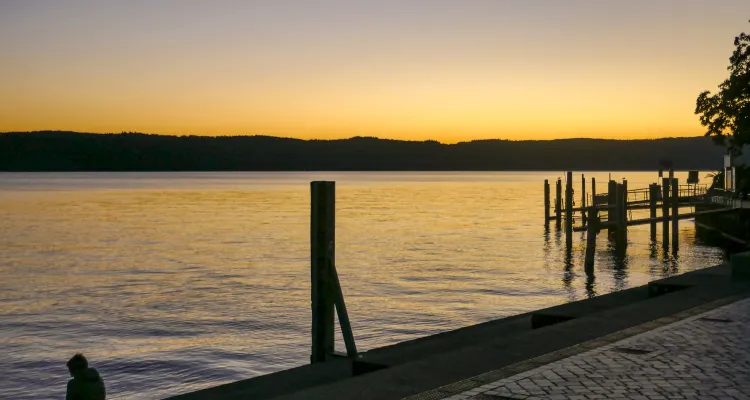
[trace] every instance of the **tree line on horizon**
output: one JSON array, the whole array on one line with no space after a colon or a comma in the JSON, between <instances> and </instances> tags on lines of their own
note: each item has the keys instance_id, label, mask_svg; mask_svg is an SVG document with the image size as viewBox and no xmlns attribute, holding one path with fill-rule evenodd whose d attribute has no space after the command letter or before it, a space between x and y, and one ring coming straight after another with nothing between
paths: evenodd
<instances>
[{"instance_id":1,"label":"tree line on horizon","mask_svg":"<svg viewBox=\"0 0 750 400\"><path fill-rule=\"evenodd\" d=\"M436 141L407 141L362 137L334 140L308 140L262 136L168 136L125 132L118 134L99 134L57 131L0 133L0 171L319 171L323 170L338 171L432 171L561 170L654 170L670 164L676 169L716 170L721 168L724 149L705 137L636 140L572 139L511 141L507 140L479 140L447 145Z\"/></svg>"}]
</instances>

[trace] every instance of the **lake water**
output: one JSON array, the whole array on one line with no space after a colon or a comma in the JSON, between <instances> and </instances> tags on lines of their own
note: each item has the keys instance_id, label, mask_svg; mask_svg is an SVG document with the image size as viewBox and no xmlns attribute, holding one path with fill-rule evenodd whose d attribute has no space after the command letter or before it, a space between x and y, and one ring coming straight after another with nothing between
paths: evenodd
<instances>
[{"instance_id":1,"label":"lake water","mask_svg":"<svg viewBox=\"0 0 750 400\"><path fill-rule=\"evenodd\" d=\"M62 398L67 380L66 360L81 350L102 373L112 399L155 399L307 364L310 350L309 181L337 180L337 266L358 348L363 350L643 284L662 277L721 263L724 251L700 244L691 221L680 222L680 251L677 258L664 254L659 243L649 243L648 224L629 229L627 258L617 262L604 234L599 236L594 278L583 272L584 233L575 233L571 257L566 257L564 236L553 228L546 234L543 222L543 179L556 179L561 173L245 173L0 173L0 398L27 399ZM627 178L631 189L656 181L656 173L616 173L612 179ZM585 173L596 178L603 193L608 173ZM683 183L687 174L676 174Z\"/></svg>"}]
</instances>

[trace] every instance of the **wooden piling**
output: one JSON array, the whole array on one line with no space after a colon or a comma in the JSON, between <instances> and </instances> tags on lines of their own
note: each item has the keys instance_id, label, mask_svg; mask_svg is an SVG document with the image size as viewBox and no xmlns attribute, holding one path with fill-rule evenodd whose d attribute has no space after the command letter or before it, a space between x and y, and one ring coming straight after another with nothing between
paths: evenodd
<instances>
[{"instance_id":1,"label":"wooden piling","mask_svg":"<svg viewBox=\"0 0 750 400\"><path fill-rule=\"evenodd\" d=\"M625 211L625 205L624 184L616 184L616 207L615 211L616 221L616 240L618 246L622 245L625 241L625 234L626 224L624 215Z\"/></svg>"},{"instance_id":2,"label":"wooden piling","mask_svg":"<svg viewBox=\"0 0 750 400\"><path fill-rule=\"evenodd\" d=\"M550 216L550 188L549 181L545 178L544 185L544 222L545 226L549 226Z\"/></svg>"},{"instance_id":3,"label":"wooden piling","mask_svg":"<svg viewBox=\"0 0 750 400\"><path fill-rule=\"evenodd\" d=\"M663 218L662 225L662 242L663 248L667 249L669 245L669 199L670 185L669 178L662 178L662 214Z\"/></svg>"},{"instance_id":4,"label":"wooden piling","mask_svg":"<svg viewBox=\"0 0 750 400\"><path fill-rule=\"evenodd\" d=\"M349 359L357 357L357 351L342 291L335 265L335 182L321 181L311 182L311 286L312 308L312 342L311 363L323 362L334 353L334 310L337 314Z\"/></svg>"},{"instance_id":5,"label":"wooden piling","mask_svg":"<svg viewBox=\"0 0 750 400\"><path fill-rule=\"evenodd\" d=\"M581 174L582 179L581 182L581 203L580 205L582 221L582 225L587 225L586 198L586 184L585 175Z\"/></svg>"},{"instance_id":6,"label":"wooden piling","mask_svg":"<svg viewBox=\"0 0 750 400\"><path fill-rule=\"evenodd\" d=\"M617 231L613 222L617 221L617 210L613 207L616 207L617 202L617 198L616 194L617 190L617 183L613 180L609 180L608 185L608 191L607 198L608 196L607 206L608 204L607 218L609 223L608 226L608 235L612 236L611 235Z\"/></svg>"},{"instance_id":7,"label":"wooden piling","mask_svg":"<svg viewBox=\"0 0 750 400\"><path fill-rule=\"evenodd\" d=\"M572 172L568 171L566 175L566 184L565 205L566 209L565 224L566 242L566 246L568 249L572 247L573 211L573 191Z\"/></svg>"},{"instance_id":8,"label":"wooden piling","mask_svg":"<svg viewBox=\"0 0 750 400\"><path fill-rule=\"evenodd\" d=\"M656 184L649 184L649 199L650 213L649 215L651 219L655 219L657 216L657 207L659 186ZM656 240L656 222L654 221L650 223L650 237L652 242Z\"/></svg>"},{"instance_id":9,"label":"wooden piling","mask_svg":"<svg viewBox=\"0 0 750 400\"><path fill-rule=\"evenodd\" d=\"M599 226L600 226L598 213L595 205L589 206L588 217L587 240L584 267L587 275L592 275L594 268L594 261L596 249L596 238L599 231Z\"/></svg>"},{"instance_id":10,"label":"wooden piling","mask_svg":"<svg viewBox=\"0 0 750 400\"><path fill-rule=\"evenodd\" d=\"M322 362L334 352L334 304L332 274L330 268L334 265L335 243L335 182L317 181L311 183L311 284L312 306L312 350L311 359L312 363Z\"/></svg>"},{"instance_id":11,"label":"wooden piling","mask_svg":"<svg viewBox=\"0 0 750 400\"><path fill-rule=\"evenodd\" d=\"M626 179L623 179L622 188L623 205L621 209L621 222L622 226L621 233L623 242L627 242L627 234L628 200L628 183Z\"/></svg>"},{"instance_id":12,"label":"wooden piling","mask_svg":"<svg viewBox=\"0 0 750 400\"><path fill-rule=\"evenodd\" d=\"M592 200L591 204L592 206L596 206L596 194L597 196L596 187L596 181L594 177L592 177L591 180L591 192Z\"/></svg>"},{"instance_id":13,"label":"wooden piling","mask_svg":"<svg viewBox=\"0 0 750 400\"><path fill-rule=\"evenodd\" d=\"M555 214L556 212L556 225L558 229L560 229L562 220L562 186L560 178L558 178L556 185Z\"/></svg>"},{"instance_id":14,"label":"wooden piling","mask_svg":"<svg viewBox=\"0 0 750 400\"><path fill-rule=\"evenodd\" d=\"M671 180L672 206L672 251L676 254L678 250L679 246L679 242L678 238L679 230L678 223L679 225L679 190L678 179L675 178Z\"/></svg>"}]
</instances>

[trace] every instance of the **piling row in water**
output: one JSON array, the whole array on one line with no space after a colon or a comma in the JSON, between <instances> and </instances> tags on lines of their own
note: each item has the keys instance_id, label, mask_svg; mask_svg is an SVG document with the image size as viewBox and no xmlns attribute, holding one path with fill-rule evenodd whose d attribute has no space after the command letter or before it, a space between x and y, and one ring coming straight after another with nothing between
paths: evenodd
<instances>
[{"instance_id":1,"label":"piling row in water","mask_svg":"<svg viewBox=\"0 0 750 400\"><path fill-rule=\"evenodd\" d=\"M588 231L586 238L587 248L585 266L593 265L593 259L596 236L601 229L606 229L609 237L614 243L616 249L623 249L627 244L628 226L646 223L650 223L650 239L656 242L656 223L662 220L662 244L665 250L669 249L671 232L671 249L675 255L679 248L679 219L691 217L697 213L680 215L679 206L695 205L697 201L704 201L702 192L699 198L697 188L688 188L686 195L681 196L679 182L674 176L674 170L669 168L669 177L663 177L664 170L659 170L660 183L649 184L648 188L630 190L626 178L619 182L610 179L608 183L608 191L605 196L606 204L597 203L596 180L591 178L591 204L587 203L585 174L581 174L581 204L574 209L572 171L565 171L565 191L563 196L561 178L557 179L555 206L555 216L550 216L549 207L550 203L549 180L544 181L545 226L549 227L549 221L556 218L558 230L562 228L562 214L564 213L564 230L566 238L566 247L569 252L572 245L572 232L577 231ZM629 212L634 209L649 209L649 218L638 220L629 219ZM573 215L580 211L581 226L574 228ZM662 216L658 218L659 202L661 206Z\"/></svg>"}]
</instances>

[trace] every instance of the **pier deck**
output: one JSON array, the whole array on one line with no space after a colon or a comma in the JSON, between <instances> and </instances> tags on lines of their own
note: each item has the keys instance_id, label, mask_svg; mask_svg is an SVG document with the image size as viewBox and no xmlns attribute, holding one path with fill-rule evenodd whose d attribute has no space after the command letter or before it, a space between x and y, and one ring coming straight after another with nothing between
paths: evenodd
<instances>
[{"instance_id":1,"label":"pier deck","mask_svg":"<svg viewBox=\"0 0 750 400\"><path fill-rule=\"evenodd\" d=\"M687 213L678 214L676 218L681 220L686 219L692 219L700 215L707 215L725 213L734 211L734 208L723 208L721 209L704 211ZM632 226L643 225L656 222L670 221L676 217L674 216L633 219L626 220L626 226ZM611 226L615 226L615 222L606 222L599 225L599 228L603 228L605 229ZM586 226L573 227L573 231L578 232L583 231L587 231L588 227Z\"/></svg>"}]
</instances>

